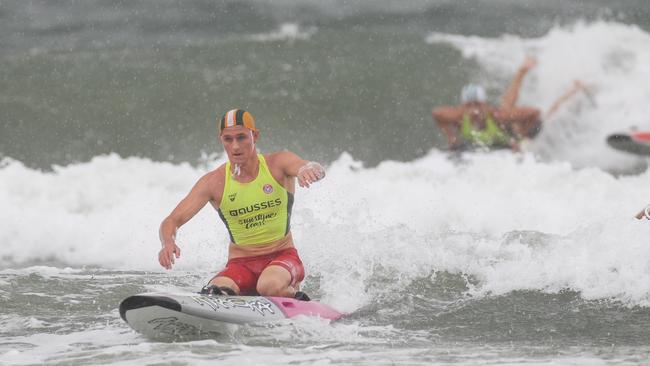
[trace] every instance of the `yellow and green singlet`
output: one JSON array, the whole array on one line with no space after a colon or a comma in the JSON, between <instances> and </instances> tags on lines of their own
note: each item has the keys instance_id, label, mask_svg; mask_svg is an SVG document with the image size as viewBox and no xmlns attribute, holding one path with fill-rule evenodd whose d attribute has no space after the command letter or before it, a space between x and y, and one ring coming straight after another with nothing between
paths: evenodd
<instances>
[{"instance_id":1,"label":"yellow and green singlet","mask_svg":"<svg viewBox=\"0 0 650 366\"><path fill-rule=\"evenodd\" d=\"M281 239L289 233L291 213L293 202L293 194L287 191L272 175L262 154L258 154L259 164L259 171L257 176L252 182L242 183L235 180L232 175L230 162L226 163L225 184L218 213L229 231L231 242L239 246L250 246L261 245Z\"/></svg>"}]
</instances>

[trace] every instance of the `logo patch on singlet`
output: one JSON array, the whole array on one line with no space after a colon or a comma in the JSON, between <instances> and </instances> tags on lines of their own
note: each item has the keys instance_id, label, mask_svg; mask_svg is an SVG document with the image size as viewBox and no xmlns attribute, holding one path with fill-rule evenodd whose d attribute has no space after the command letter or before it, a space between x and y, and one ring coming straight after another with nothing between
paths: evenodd
<instances>
[{"instance_id":1,"label":"logo patch on singlet","mask_svg":"<svg viewBox=\"0 0 650 366\"><path fill-rule=\"evenodd\" d=\"M273 192L273 186L269 184L265 184L263 187L263 191L267 194L269 194Z\"/></svg>"},{"instance_id":2,"label":"logo patch on singlet","mask_svg":"<svg viewBox=\"0 0 650 366\"><path fill-rule=\"evenodd\" d=\"M229 200L232 202L234 201L236 197L236 193L228 195Z\"/></svg>"}]
</instances>

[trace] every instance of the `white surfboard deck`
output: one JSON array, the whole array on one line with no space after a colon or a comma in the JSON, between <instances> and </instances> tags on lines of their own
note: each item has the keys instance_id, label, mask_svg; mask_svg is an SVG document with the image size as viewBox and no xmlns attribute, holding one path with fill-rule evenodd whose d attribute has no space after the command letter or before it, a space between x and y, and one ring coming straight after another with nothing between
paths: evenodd
<instances>
[{"instance_id":1,"label":"white surfboard deck","mask_svg":"<svg viewBox=\"0 0 650 366\"><path fill-rule=\"evenodd\" d=\"M331 320L339 319L343 314L317 301L302 301L290 298L277 297L208 295L195 293L145 293L128 297L120 303L120 315L133 329L146 336L153 338L177 338L214 337L232 332L236 325L277 321L301 315L318 317Z\"/></svg>"}]
</instances>

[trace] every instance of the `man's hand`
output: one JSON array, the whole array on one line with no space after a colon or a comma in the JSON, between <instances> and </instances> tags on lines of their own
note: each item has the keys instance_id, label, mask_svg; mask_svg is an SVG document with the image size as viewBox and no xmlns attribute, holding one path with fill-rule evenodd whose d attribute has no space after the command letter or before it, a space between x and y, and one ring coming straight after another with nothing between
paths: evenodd
<instances>
[{"instance_id":1,"label":"man's hand","mask_svg":"<svg viewBox=\"0 0 650 366\"><path fill-rule=\"evenodd\" d=\"M519 67L520 72L526 73L535 66L536 66L537 62L537 60L535 58L528 56L524 61L520 67L520 69Z\"/></svg>"},{"instance_id":2,"label":"man's hand","mask_svg":"<svg viewBox=\"0 0 650 366\"><path fill-rule=\"evenodd\" d=\"M325 176L325 171L323 167L319 164L315 162L309 162L301 167L298 171L297 175L299 186L308 188L311 184L324 178Z\"/></svg>"},{"instance_id":3,"label":"man's hand","mask_svg":"<svg viewBox=\"0 0 650 366\"><path fill-rule=\"evenodd\" d=\"M160 251L159 254L159 263L166 269L170 270L175 262L175 258L179 258L181 254L181 249L174 243L165 245Z\"/></svg>"},{"instance_id":4,"label":"man's hand","mask_svg":"<svg viewBox=\"0 0 650 366\"><path fill-rule=\"evenodd\" d=\"M649 220L650 220L650 206L647 206L646 208L642 210L635 216L637 219L641 219L645 218Z\"/></svg>"}]
</instances>

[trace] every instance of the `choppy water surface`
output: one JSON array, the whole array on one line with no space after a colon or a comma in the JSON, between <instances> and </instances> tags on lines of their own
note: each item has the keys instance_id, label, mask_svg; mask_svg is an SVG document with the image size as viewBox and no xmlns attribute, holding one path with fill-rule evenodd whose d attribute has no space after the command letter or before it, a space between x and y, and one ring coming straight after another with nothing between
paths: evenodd
<instances>
[{"instance_id":1,"label":"choppy water surface","mask_svg":"<svg viewBox=\"0 0 650 366\"><path fill-rule=\"evenodd\" d=\"M186 273L174 275L85 269L78 270L39 266L2 272L2 342L0 346L5 364L101 364L162 363L200 364L218 361L260 364L308 364L322 362L334 364L400 363L415 364L446 363L463 364L513 362L592 364L596 360L620 364L644 363L650 350L647 345L649 312L646 307L628 306L613 300L584 300L573 290L550 294L529 290L478 299L467 295L467 278L442 271L410 283L412 290L377 293L374 299L344 319L332 324L321 320L301 319L269 325L236 327L232 333L219 338L177 343L160 343L146 340L125 326L114 307L121 299L135 292L171 287L192 289L201 280L195 275ZM367 292L382 286L383 276L376 273L367 285Z\"/></svg>"}]
</instances>

